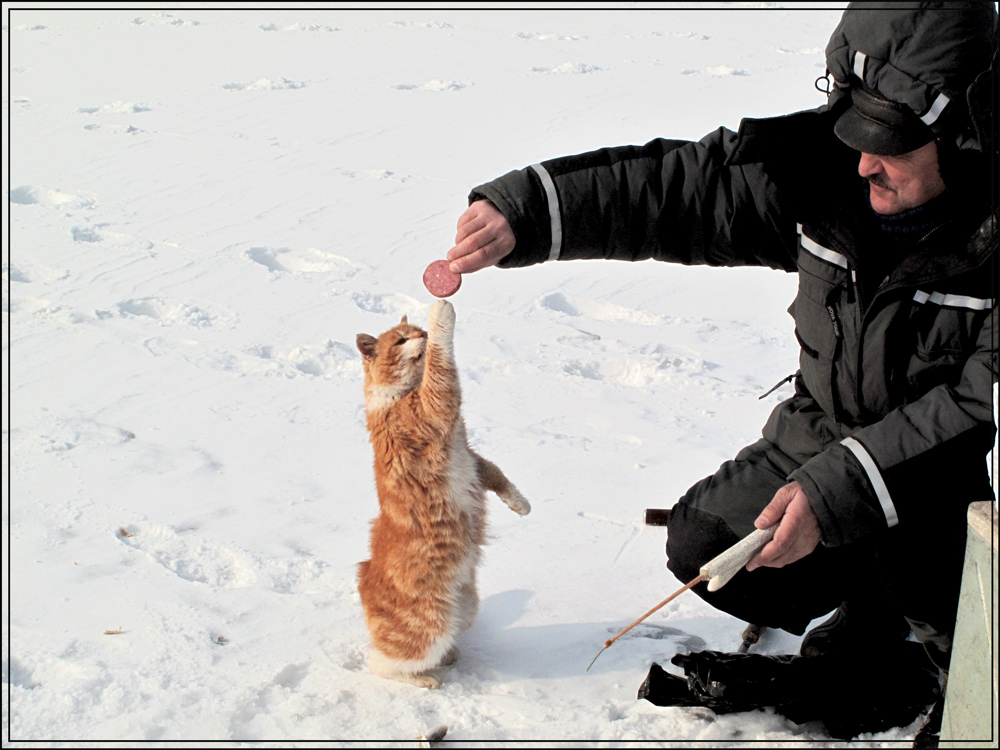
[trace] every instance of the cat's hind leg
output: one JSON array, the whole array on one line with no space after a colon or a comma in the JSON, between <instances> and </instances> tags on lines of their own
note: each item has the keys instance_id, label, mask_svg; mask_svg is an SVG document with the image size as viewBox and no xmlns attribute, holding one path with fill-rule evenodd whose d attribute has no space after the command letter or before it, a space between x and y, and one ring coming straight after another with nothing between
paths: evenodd
<instances>
[{"instance_id":1,"label":"cat's hind leg","mask_svg":"<svg viewBox=\"0 0 1000 750\"><path fill-rule=\"evenodd\" d=\"M456 592L453 613L454 633L461 633L469 629L474 623L479 607L479 598L476 583L475 561L473 561L465 578L459 585Z\"/></svg>"},{"instance_id":2,"label":"cat's hind leg","mask_svg":"<svg viewBox=\"0 0 1000 750\"><path fill-rule=\"evenodd\" d=\"M426 660L419 662L412 660L399 660L388 657L374 648L369 657L368 664L371 672L380 677L410 684L429 689L438 689L441 684L441 679L431 673Z\"/></svg>"},{"instance_id":3,"label":"cat's hind leg","mask_svg":"<svg viewBox=\"0 0 1000 750\"><path fill-rule=\"evenodd\" d=\"M520 515L527 515L531 509L530 503L495 464L473 452L476 460L478 473L485 489L493 492L512 510Z\"/></svg>"},{"instance_id":4,"label":"cat's hind leg","mask_svg":"<svg viewBox=\"0 0 1000 750\"><path fill-rule=\"evenodd\" d=\"M368 659L368 667L376 676L416 685L423 688L434 689L440 687L442 681L433 671L438 667L450 665L458 658L458 649L454 642L454 636L449 632L433 640L427 650L419 658L402 658L389 656L373 643Z\"/></svg>"}]
</instances>

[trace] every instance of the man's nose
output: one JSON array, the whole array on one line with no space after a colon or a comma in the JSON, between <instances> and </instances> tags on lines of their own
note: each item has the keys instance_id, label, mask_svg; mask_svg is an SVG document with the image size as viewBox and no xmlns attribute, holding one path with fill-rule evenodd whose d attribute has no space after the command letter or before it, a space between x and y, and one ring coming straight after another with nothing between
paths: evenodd
<instances>
[{"instance_id":1,"label":"man's nose","mask_svg":"<svg viewBox=\"0 0 1000 750\"><path fill-rule=\"evenodd\" d=\"M858 167L858 172L860 176L866 178L885 171L881 160L878 156L862 152Z\"/></svg>"}]
</instances>

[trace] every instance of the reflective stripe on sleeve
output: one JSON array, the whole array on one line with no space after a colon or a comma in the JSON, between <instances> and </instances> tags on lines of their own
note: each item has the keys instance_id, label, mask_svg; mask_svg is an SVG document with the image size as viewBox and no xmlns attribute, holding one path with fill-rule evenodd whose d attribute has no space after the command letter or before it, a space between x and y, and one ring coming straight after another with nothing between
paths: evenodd
<instances>
[{"instance_id":1,"label":"reflective stripe on sleeve","mask_svg":"<svg viewBox=\"0 0 1000 750\"><path fill-rule=\"evenodd\" d=\"M561 252L562 232L558 195L553 180L545 168L539 163L530 166L538 176L545 191L550 219L551 243L550 251L547 260L558 260Z\"/></svg>"},{"instance_id":2,"label":"reflective stripe on sleeve","mask_svg":"<svg viewBox=\"0 0 1000 750\"><path fill-rule=\"evenodd\" d=\"M898 516L884 481L874 460L865 447L858 441L852 437L848 437L840 442L853 453L863 468L875 493L884 514L888 527L892 527L898 524Z\"/></svg>"},{"instance_id":3,"label":"reflective stripe on sleeve","mask_svg":"<svg viewBox=\"0 0 1000 750\"><path fill-rule=\"evenodd\" d=\"M797 225L801 241L802 247L811 254L825 261L833 264L844 269L848 269L848 262L845 256L833 250L823 247L803 234L801 224Z\"/></svg>"},{"instance_id":4,"label":"reflective stripe on sleeve","mask_svg":"<svg viewBox=\"0 0 1000 750\"><path fill-rule=\"evenodd\" d=\"M913 300L920 304L929 303L947 307L954 307L965 308L975 310L984 310L991 309L994 304L994 299L983 299L960 295L943 294L936 292L930 292L918 291L914 296Z\"/></svg>"}]
</instances>

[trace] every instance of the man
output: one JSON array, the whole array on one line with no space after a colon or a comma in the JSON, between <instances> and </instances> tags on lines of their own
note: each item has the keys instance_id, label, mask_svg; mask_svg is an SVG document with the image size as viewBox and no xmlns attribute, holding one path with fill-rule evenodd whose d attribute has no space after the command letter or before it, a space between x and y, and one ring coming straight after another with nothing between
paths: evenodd
<instances>
[{"instance_id":1,"label":"man","mask_svg":"<svg viewBox=\"0 0 1000 750\"><path fill-rule=\"evenodd\" d=\"M743 121L737 134L722 128L696 143L665 140L556 159L513 172L473 190L448 258L455 273L579 258L648 259L719 266L762 265L799 274L799 291L790 308L801 350L794 395L774 409L759 440L689 490L673 507L668 521L667 566L684 583L696 576L700 565L755 529L779 524L773 540L747 565L749 571L715 593L694 589L710 603L747 621L802 634L811 620L836 609L834 616L803 639L802 654L873 652L914 632L938 667L947 671L964 555L967 505L992 496L985 459L995 440L991 393L997 377L995 130L991 66L997 47L994 3L851 3L825 50L831 94L825 107L776 118Z\"/></svg>"}]
</instances>

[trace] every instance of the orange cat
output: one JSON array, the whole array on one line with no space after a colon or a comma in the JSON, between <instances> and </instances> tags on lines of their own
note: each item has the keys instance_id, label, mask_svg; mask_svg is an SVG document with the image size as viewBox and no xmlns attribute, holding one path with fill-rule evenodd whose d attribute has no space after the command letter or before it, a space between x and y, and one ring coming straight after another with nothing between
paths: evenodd
<instances>
[{"instance_id":1,"label":"orange cat","mask_svg":"<svg viewBox=\"0 0 1000 750\"><path fill-rule=\"evenodd\" d=\"M375 456L374 469L380 512L371 527L371 559L359 564L359 589L372 644L369 666L376 674L430 688L439 687L440 679L428 670L453 663L458 657L455 637L472 625L479 605L475 578L486 526L485 490L492 490L514 511L524 516L531 510L528 502L496 466L470 450L460 412L460 389L453 351L455 313L452 304L440 299L430 307L428 332L409 324L405 315L399 324L377 338L359 333L356 343L363 359L367 425Z\"/></svg>"}]
</instances>

